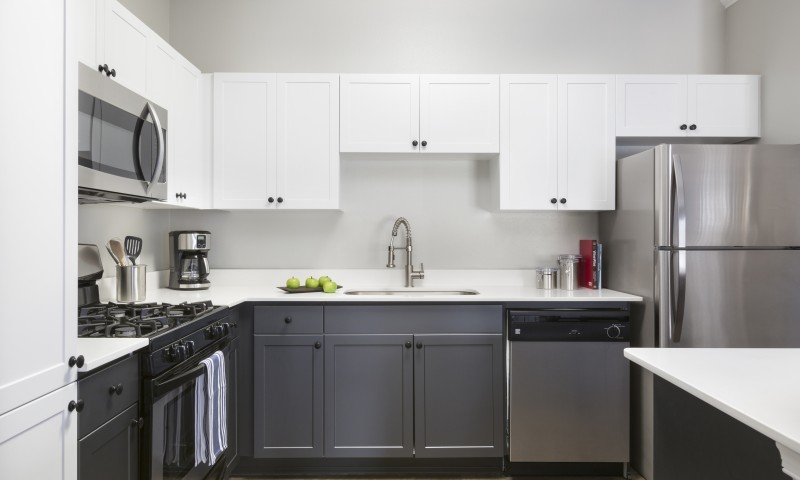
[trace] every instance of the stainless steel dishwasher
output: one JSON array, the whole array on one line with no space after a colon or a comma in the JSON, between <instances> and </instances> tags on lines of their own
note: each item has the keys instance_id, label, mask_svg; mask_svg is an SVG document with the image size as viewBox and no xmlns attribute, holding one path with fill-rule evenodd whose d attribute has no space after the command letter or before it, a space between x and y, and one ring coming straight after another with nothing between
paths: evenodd
<instances>
[{"instance_id":1,"label":"stainless steel dishwasher","mask_svg":"<svg viewBox=\"0 0 800 480\"><path fill-rule=\"evenodd\" d=\"M629 346L629 312L626 308L548 308L507 311L509 363L508 367L509 457L510 462L561 462L622 463L623 472L627 472L629 457L629 365L623 354L623 349Z\"/></svg>"}]
</instances>

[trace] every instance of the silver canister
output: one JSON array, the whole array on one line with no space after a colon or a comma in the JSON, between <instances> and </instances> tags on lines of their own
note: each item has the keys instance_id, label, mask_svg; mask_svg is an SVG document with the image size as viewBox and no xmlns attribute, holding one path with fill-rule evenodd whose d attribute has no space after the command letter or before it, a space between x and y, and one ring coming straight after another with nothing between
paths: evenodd
<instances>
[{"instance_id":1,"label":"silver canister","mask_svg":"<svg viewBox=\"0 0 800 480\"><path fill-rule=\"evenodd\" d=\"M579 286L580 264L582 259L582 255L572 254L564 254L558 256L558 261L560 276L560 283L559 288L566 290L576 290Z\"/></svg>"},{"instance_id":2,"label":"silver canister","mask_svg":"<svg viewBox=\"0 0 800 480\"><path fill-rule=\"evenodd\" d=\"M116 292L117 302L124 303L137 302L144 301L146 297L146 265L140 265L122 266L116 265Z\"/></svg>"},{"instance_id":3,"label":"silver canister","mask_svg":"<svg viewBox=\"0 0 800 480\"><path fill-rule=\"evenodd\" d=\"M559 269L552 267L540 267L535 269L535 284L537 289L555 289L558 285L558 277Z\"/></svg>"}]
</instances>

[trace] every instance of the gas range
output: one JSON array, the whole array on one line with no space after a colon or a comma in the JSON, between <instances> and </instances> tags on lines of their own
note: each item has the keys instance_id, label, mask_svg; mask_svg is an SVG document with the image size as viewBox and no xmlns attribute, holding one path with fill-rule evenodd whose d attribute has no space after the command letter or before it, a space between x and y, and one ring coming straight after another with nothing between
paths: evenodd
<instances>
[{"instance_id":1,"label":"gas range","mask_svg":"<svg viewBox=\"0 0 800 480\"><path fill-rule=\"evenodd\" d=\"M145 348L143 366L145 376L154 375L180 363L221 338L232 334L231 329L236 327L227 321L229 311L227 307L213 305L210 300L201 302L175 304L159 303L147 303L125 304L114 303L86 305L79 308L78 323L78 338L130 338L137 337L149 339L149 346Z\"/></svg>"}]
</instances>

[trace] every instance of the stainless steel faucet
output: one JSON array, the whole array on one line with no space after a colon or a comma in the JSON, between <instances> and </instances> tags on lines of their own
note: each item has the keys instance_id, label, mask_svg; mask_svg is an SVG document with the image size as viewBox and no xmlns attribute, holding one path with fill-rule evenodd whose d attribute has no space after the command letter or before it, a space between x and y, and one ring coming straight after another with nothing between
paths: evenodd
<instances>
[{"instance_id":1,"label":"stainless steel faucet","mask_svg":"<svg viewBox=\"0 0 800 480\"><path fill-rule=\"evenodd\" d=\"M415 279L424 279L424 264L421 262L419 271L414 270L412 259L412 236L409 222L404 217L400 217L395 221L390 238L390 244L388 248L388 259L387 268L395 268L394 259L395 261L395 248L393 244L394 239L397 235L400 225L404 225L406 232L406 244L405 248L407 259L405 270L406 282L405 287L414 287L413 283Z\"/></svg>"}]
</instances>

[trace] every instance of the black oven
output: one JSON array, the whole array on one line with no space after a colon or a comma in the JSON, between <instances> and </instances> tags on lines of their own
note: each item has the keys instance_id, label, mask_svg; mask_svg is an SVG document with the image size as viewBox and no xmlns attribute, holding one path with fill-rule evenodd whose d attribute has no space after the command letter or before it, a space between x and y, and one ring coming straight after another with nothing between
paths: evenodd
<instances>
[{"instance_id":1,"label":"black oven","mask_svg":"<svg viewBox=\"0 0 800 480\"><path fill-rule=\"evenodd\" d=\"M80 64L79 71L78 112L78 166L79 202L86 203L117 201L141 202L151 200L165 200L167 195L167 178L166 174L168 121L166 110L122 86L102 73Z\"/></svg>"}]
</instances>

